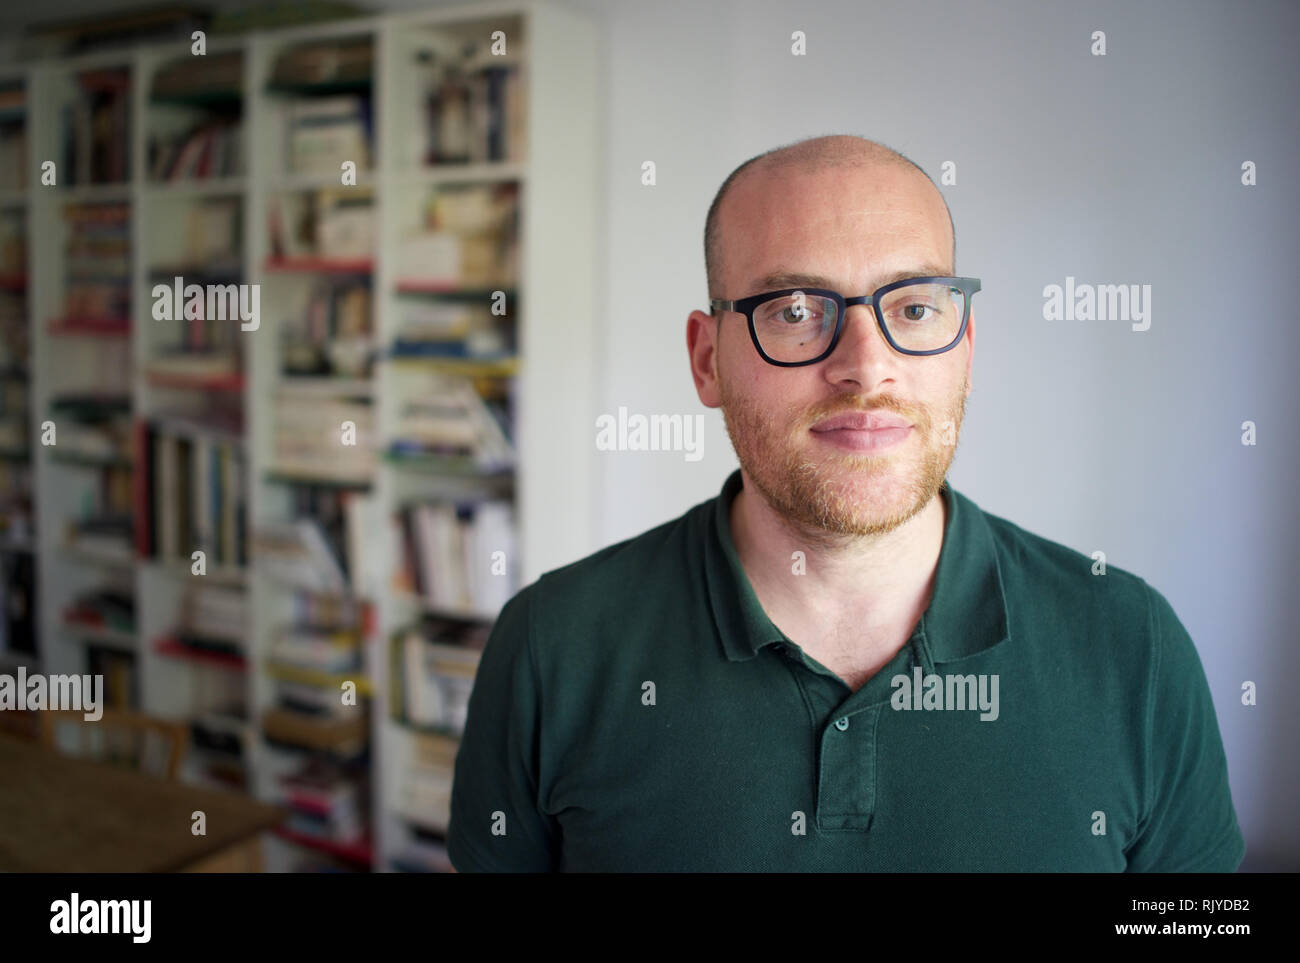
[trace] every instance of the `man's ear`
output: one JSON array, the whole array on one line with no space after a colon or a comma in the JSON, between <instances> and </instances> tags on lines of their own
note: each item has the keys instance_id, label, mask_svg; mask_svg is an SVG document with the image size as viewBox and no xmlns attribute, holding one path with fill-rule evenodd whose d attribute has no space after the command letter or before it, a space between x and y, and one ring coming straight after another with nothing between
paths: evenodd
<instances>
[{"instance_id":1,"label":"man's ear","mask_svg":"<svg viewBox=\"0 0 1300 963\"><path fill-rule=\"evenodd\" d=\"M700 401L706 406L715 408L721 406L721 396L718 384L718 352L721 318L697 310L690 314L687 322L686 337L690 367Z\"/></svg>"}]
</instances>

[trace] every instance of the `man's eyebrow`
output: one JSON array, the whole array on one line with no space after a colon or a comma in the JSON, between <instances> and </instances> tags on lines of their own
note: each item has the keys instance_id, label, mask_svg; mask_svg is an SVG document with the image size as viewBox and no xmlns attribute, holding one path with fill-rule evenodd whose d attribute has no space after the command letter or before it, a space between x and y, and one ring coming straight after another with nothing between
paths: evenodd
<instances>
[{"instance_id":1,"label":"man's eyebrow","mask_svg":"<svg viewBox=\"0 0 1300 963\"><path fill-rule=\"evenodd\" d=\"M836 286L832 279L820 275L786 271L775 271L756 280L751 287L752 291L759 292L807 287L837 290ZM873 291L897 281L919 277L941 277L950 276L944 267L931 264L925 264L913 269L900 270L884 276L877 280ZM857 296L852 292L840 292L850 296ZM872 292L861 292L866 295Z\"/></svg>"}]
</instances>

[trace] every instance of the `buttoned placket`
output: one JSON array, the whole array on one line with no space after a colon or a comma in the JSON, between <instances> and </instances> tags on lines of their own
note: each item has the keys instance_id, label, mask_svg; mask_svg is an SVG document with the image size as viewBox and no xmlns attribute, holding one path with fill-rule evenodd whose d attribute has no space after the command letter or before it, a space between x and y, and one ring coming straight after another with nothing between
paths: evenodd
<instances>
[{"instance_id":1,"label":"buttoned placket","mask_svg":"<svg viewBox=\"0 0 1300 963\"><path fill-rule=\"evenodd\" d=\"M881 677L890 678L899 671L910 671L913 665L922 665L927 673L934 670L922 622L901 651L857 692L852 692L842 679L808 657L788 640L776 648L790 660L792 677L799 686L810 712L810 723L819 734L815 820L819 832L868 831L874 814L877 789L877 730L882 711L889 706L889 694L883 694Z\"/></svg>"}]
</instances>

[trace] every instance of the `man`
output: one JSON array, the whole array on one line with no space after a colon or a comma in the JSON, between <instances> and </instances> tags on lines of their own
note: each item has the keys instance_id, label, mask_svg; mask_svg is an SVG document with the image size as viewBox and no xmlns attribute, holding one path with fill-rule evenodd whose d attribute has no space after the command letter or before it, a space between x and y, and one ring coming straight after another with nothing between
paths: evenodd
<instances>
[{"instance_id":1,"label":"man","mask_svg":"<svg viewBox=\"0 0 1300 963\"><path fill-rule=\"evenodd\" d=\"M697 390L703 404L721 409L741 466L719 495L671 522L544 576L504 606L483 657L455 770L449 854L458 871L1232 871L1244 855L1213 705L1195 648L1167 601L1139 577L1112 567L1095 574L1093 560L988 514L946 484L969 389L976 326L969 306L980 282L954 276L955 238L946 202L919 167L886 147L857 137L825 137L771 151L742 165L723 183L706 222L706 263L713 314L691 313L686 336Z\"/></svg>"}]
</instances>

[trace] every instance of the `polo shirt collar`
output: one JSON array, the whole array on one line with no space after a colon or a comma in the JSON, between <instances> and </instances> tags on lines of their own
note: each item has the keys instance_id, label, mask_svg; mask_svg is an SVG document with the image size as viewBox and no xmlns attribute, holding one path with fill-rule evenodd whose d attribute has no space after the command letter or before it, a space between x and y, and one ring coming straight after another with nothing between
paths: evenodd
<instances>
[{"instance_id":1,"label":"polo shirt collar","mask_svg":"<svg viewBox=\"0 0 1300 963\"><path fill-rule=\"evenodd\" d=\"M1005 591L992 533L982 511L966 497L952 490L946 479L940 490L948 511L932 597L918 628L934 662L953 661L968 657L1007 640L1009 623ZM741 564L732 536L729 518L731 503L744 484L739 468L729 476L713 505L714 520L705 540L705 569L709 599L725 653L732 661L748 660L767 644L789 641L765 613Z\"/></svg>"}]
</instances>

